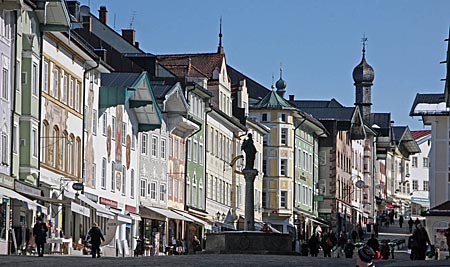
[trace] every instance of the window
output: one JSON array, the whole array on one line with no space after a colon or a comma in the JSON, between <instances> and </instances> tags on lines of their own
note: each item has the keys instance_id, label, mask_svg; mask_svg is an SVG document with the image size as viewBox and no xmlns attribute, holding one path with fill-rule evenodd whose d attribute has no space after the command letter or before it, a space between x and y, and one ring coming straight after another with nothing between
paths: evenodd
<instances>
[{"instance_id":1,"label":"window","mask_svg":"<svg viewBox=\"0 0 450 267\"><path fill-rule=\"evenodd\" d=\"M4 68L3 67L2 78L2 98L6 100L8 100L9 95L8 88L8 69Z\"/></svg>"},{"instance_id":2,"label":"window","mask_svg":"<svg viewBox=\"0 0 450 267\"><path fill-rule=\"evenodd\" d=\"M428 168L429 166L429 158L428 157L424 157L423 160L423 166L424 168Z\"/></svg>"},{"instance_id":3,"label":"window","mask_svg":"<svg viewBox=\"0 0 450 267\"><path fill-rule=\"evenodd\" d=\"M287 122L286 118L286 114L282 113L281 116L281 121L283 122Z\"/></svg>"},{"instance_id":4,"label":"window","mask_svg":"<svg viewBox=\"0 0 450 267\"><path fill-rule=\"evenodd\" d=\"M126 187L127 179L126 172L126 168L124 165L123 167L122 170L123 168L122 188L122 195L126 195Z\"/></svg>"},{"instance_id":5,"label":"window","mask_svg":"<svg viewBox=\"0 0 450 267\"><path fill-rule=\"evenodd\" d=\"M105 113L107 112L103 113L102 120L102 130L103 136L107 136L107 113Z\"/></svg>"},{"instance_id":6,"label":"window","mask_svg":"<svg viewBox=\"0 0 450 267\"><path fill-rule=\"evenodd\" d=\"M152 139L152 155L153 157L157 157L157 146L158 138L155 136L153 136Z\"/></svg>"},{"instance_id":7,"label":"window","mask_svg":"<svg viewBox=\"0 0 450 267\"><path fill-rule=\"evenodd\" d=\"M143 133L145 134L142 134L142 139L141 150L141 154L142 154L146 155L147 153L147 146L148 138L147 134Z\"/></svg>"},{"instance_id":8,"label":"window","mask_svg":"<svg viewBox=\"0 0 450 267\"><path fill-rule=\"evenodd\" d=\"M263 113L262 116L261 122L262 121L263 122L267 122L268 118L267 113Z\"/></svg>"},{"instance_id":9,"label":"window","mask_svg":"<svg viewBox=\"0 0 450 267\"><path fill-rule=\"evenodd\" d=\"M413 180L412 183L412 190L415 191L413 190L418 190L418 180Z\"/></svg>"},{"instance_id":10,"label":"window","mask_svg":"<svg viewBox=\"0 0 450 267\"><path fill-rule=\"evenodd\" d=\"M63 78L62 93L62 102L66 104L68 103L67 98L68 100L68 77L67 73L64 72Z\"/></svg>"},{"instance_id":11,"label":"window","mask_svg":"<svg viewBox=\"0 0 450 267\"><path fill-rule=\"evenodd\" d=\"M94 188L95 190L96 186L96 165L97 164L93 163L92 168L93 168L92 177L92 188Z\"/></svg>"},{"instance_id":12,"label":"window","mask_svg":"<svg viewBox=\"0 0 450 267\"><path fill-rule=\"evenodd\" d=\"M178 142L179 144L178 140L175 140L174 145L174 156L172 156L176 159L179 158L178 149L179 149L178 146Z\"/></svg>"},{"instance_id":13,"label":"window","mask_svg":"<svg viewBox=\"0 0 450 267\"><path fill-rule=\"evenodd\" d=\"M67 132L63 132L62 137L61 154L61 169L62 171L66 171L66 157L67 149L68 139Z\"/></svg>"},{"instance_id":14,"label":"window","mask_svg":"<svg viewBox=\"0 0 450 267\"><path fill-rule=\"evenodd\" d=\"M287 193L289 192L285 191L281 191L280 194L280 208L287 208Z\"/></svg>"},{"instance_id":15,"label":"window","mask_svg":"<svg viewBox=\"0 0 450 267\"><path fill-rule=\"evenodd\" d=\"M418 166L418 158L416 157L412 157L412 162L411 166L414 168L417 168Z\"/></svg>"},{"instance_id":16,"label":"window","mask_svg":"<svg viewBox=\"0 0 450 267\"><path fill-rule=\"evenodd\" d=\"M17 147L18 141L17 143L18 135L18 130L17 125L13 125L12 138L12 147L13 153L17 153L18 151ZM45 151L45 149L43 150ZM45 152L43 153L45 154Z\"/></svg>"},{"instance_id":17,"label":"window","mask_svg":"<svg viewBox=\"0 0 450 267\"><path fill-rule=\"evenodd\" d=\"M191 160L192 146L191 148L192 143L191 140L188 139L186 142L187 148L187 160Z\"/></svg>"},{"instance_id":18,"label":"window","mask_svg":"<svg viewBox=\"0 0 450 267\"><path fill-rule=\"evenodd\" d=\"M102 166L101 183L101 187L102 189L106 189L106 175L107 169L106 171L107 165L106 167L107 163L107 162L106 158L102 158Z\"/></svg>"},{"instance_id":19,"label":"window","mask_svg":"<svg viewBox=\"0 0 450 267\"><path fill-rule=\"evenodd\" d=\"M161 159L165 159L166 157L166 141L165 139L161 139Z\"/></svg>"},{"instance_id":20,"label":"window","mask_svg":"<svg viewBox=\"0 0 450 267\"><path fill-rule=\"evenodd\" d=\"M75 176L79 177L80 175L79 161L80 163L81 161L81 141L78 136L77 139L75 143L74 156L74 172Z\"/></svg>"},{"instance_id":21,"label":"window","mask_svg":"<svg viewBox=\"0 0 450 267\"><path fill-rule=\"evenodd\" d=\"M74 154L73 156L74 149L73 148L73 143L74 141L72 136L71 136L68 142L67 149L68 157L67 163L68 161L68 168L67 172L70 174L73 174L73 166L74 162L73 158Z\"/></svg>"},{"instance_id":22,"label":"window","mask_svg":"<svg viewBox=\"0 0 450 267\"><path fill-rule=\"evenodd\" d=\"M49 80L49 74L48 70L49 66L49 63L46 59L43 64L43 79L42 77L43 83L43 91L46 93L50 92L49 91L48 78Z\"/></svg>"},{"instance_id":23,"label":"window","mask_svg":"<svg viewBox=\"0 0 450 267\"><path fill-rule=\"evenodd\" d=\"M203 149L203 144L200 143L199 146L199 156L198 154L199 158L198 160L199 164L201 164L202 166L203 162L203 152L204 154Z\"/></svg>"},{"instance_id":24,"label":"window","mask_svg":"<svg viewBox=\"0 0 450 267\"><path fill-rule=\"evenodd\" d=\"M308 199L307 194L307 187L305 186L303 186L303 204L306 205L307 203L307 197Z\"/></svg>"},{"instance_id":25,"label":"window","mask_svg":"<svg viewBox=\"0 0 450 267\"><path fill-rule=\"evenodd\" d=\"M156 182L151 182L150 193L151 198L152 200L156 200Z\"/></svg>"},{"instance_id":26,"label":"window","mask_svg":"<svg viewBox=\"0 0 450 267\"><path fill-rule=\"evenodd\" d=\"M32 67L32 71L31 84L32 93L34 96L38 96L38 67L36 63L33 63Z\"/></svg>"},{"instance_id":27,"label":"window","mask_svg":"<svg viewBox=\"0 0 450 267\"><path fill-rule=\"evenodd\" d=\"M267 206L267 199L266 192L262 192L262 208L266 208Z\"/></svg>"},{"instance_id":28,"label":"window","mask_svg":"<svg viewBox=\"0 0 450 267\"><path fill-rule=\"evenodd\" d=\"M130 174L130 197L133 198L134 198L135 192L134 194L135 188L134 173L134 169L131 169Z\"/></svg>"},{"instance_id":29,"label":"window","mask_svg":"<svg viewBox=\"0 0 450 267\"><path fill-rule=\"evenodd\" d=\"M126 141L127 129L127 123L123 122L122 125L122 145L126 145Z\"/></svg>"},{"instance_id":30,"label":"window","mask_svg":"<svg viewBox=\"0 0 450 267\"><path fill-rule=\"evenodd\" d=\"M423 190L425 191L429 191L429 181L428 180L424 180L423 183Z\"/></svg>"},{"instance_id":31,"label":"window","mask_svg":"<svg viewBox=\"0 0 450 267\"><path fill-rule=\"evenodd\" d=\"M111 127L111 136L112 140L116 140L116 117L112 116Z\"/></svg>"},{"instance_id":32,"label":"window","mask_svg":"<svg viewBox=\"0 0 450 267\"><path fill-rule=\"evenodd\" d=\"M97 133L97 119L98 117L97 110L93 109L92 114L92 131L93 135L96 135Z\"/></svg>"},{"instance_id":33,"label":"window","mask_svg":"<svg viewBox=\"0 0 450 267\"><path fill-rule=\"evenodd\" d=\"M285 159L281 159L280 164L280 175L283 176L287 176L287 160Z\"/></svg>"},{"instance_id":34,"label":"window","mask_svg":"<svg viewBox=\"0 0 450 267\"><path fill-rule=\"evenodd\" d=\"M4 164L8 164L8 141L7 134L3 132L1 136L1 157L1 162Z\"/></svg>"},{"instance_id":35,"label":"window","mask_svg":"<svg viewBox=\"0 0 450 267\"><path fill-rule=\"evenodd\" d=\"M286 128L282 128L281 131L281 145L285 145L289 144L287 142L288 129Z\"/></svg>"},{"instance_id":36,"label":"window","mask_svg":"<svg viewBox=\"0 0 450 267\"><path fill-rule=\"evenodd\" d=\"M193 162L197 162L198 156L197 158L198 154L198 144L196 140L194 140L193 147L193 157L192 155L193 159L192 158Z\"/></svg>"},{"instance_id":37,"label":"window","mask_svg":"<svg viewBox=\"0 0 450 267\"><path fill-rule=\"evenodd\" d=\"M269 174L267 168L267 160L265 159L263 159L263 175L266 176Z\"/></svg>"},{"instance_id":38,"label":"window","mask_svg":"<svg viewBox=\"0 0 450 267\"><path fill-rule=\"evenodd\" d=\"M113 161L111 165L111 191L114 192L115 192L115 162Z\"/></svg>"},{"instance_id":39,"label":"window","mask_svg":"<svg viewBox=\"0 0 450 267\"><path fill-rule=\"evenodd\" d=\"M140 194L141 197L145 198L146 194L146 180L141 179Z\"/></svg>"},{"instance_id":40,"label":"window","mask_svg":"<svg viewBox=\"0 0 450 267\"><path fill-rule=\"evenodd\" d=\"M136 141L136 137L132 132L131 135L131 149L134 150L135 150Z\"/></svg>"},{"instance_id":41,"label":"window","mask_svg":"<svg viewBox=\"0 0 450 267\"><path fill-rule=\"evenodd\" d=\"M81 94L81 90L80 86L81 88L80 82L76 81L76 85L75 98L75 108L79 113L81 110L81 100L80 102Z\"/></svg>"},{"instance_id":42,"label":"window","mask_svg":"<svg viewBox=\"0 0 450 267\"><path fill-rule=\"evenodd\" d=\"M74 108L74 79L72 77L70 78L69 87L68 102L70 107L73 108Z\"/></svg>"},{"instance_id":43,"label":"window","mask_svg":"<svg viewBox=\"0 0 450 267\"><path fill-rule=\"evenodd\" d=\"M52 96L57 99L59 99L59 68L55 67L54 66L53 73L53 92Z\"/></svg>"},{"instance_id":44,"label":"window","mask_svg":"<svg viewBox=\"0 0 450 267\"><path fill-rule=\"evenodd\" d=\"M162 184L160 186L160 201L165 201L165 195L166 191L165 186L166 185Z\"/></svg>"}]
</instances>

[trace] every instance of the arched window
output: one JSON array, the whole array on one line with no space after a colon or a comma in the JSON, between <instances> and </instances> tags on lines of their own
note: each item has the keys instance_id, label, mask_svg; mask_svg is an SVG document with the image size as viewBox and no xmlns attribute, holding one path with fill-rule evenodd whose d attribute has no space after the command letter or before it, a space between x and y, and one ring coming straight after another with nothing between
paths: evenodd
<instances>
[{"instance_id":1,"label":"arched window","mask_svg":"<svg viewBox=\"0 0 450 267\"><path fill-rule=\"evenodd\" d=\"M126 168L127 167L123 166L123 171L122 186L122 194L125 195L126 195L126 181L127 183L126 176Z\"/></svg>"},{"instance_id":2,"label":"arched window","mask_svg":"<svg viewBox=\"0 0 450 267\"><path fill-rule=\"evenodd\" d=\"M111 165L111 191L114 192L115 192L115 162L113 161Z\"/></svg>"},{"instance_id":3,"label":"arched window","mask_svg":"<svg viewBox=\"0 0 450 267\"><path fill-rule=\"evenodd\" d=\"M81 140L78 136L76 139L74 153L74 174L76 177L80 177L80 163L82 159L81 156Z\"/></svg>"},{"instance_id":4,"label":"arched window","mask_svg":"<svg viewBox=\"0 0 450 267\"><path fill-rule=\"evenodd\" d=\"M67 169L67 162L68 164L67 158L67 154L68 138L68 134L65 130L62 135L62 139L61 154L61 170L66 171Z\"/></svg>"},{"instance_id":5,"label":"arched window","mask_svg":"<svg viewBox=\"0 0 450 267\"><path fill-rule=\"evenodd\" d=\"M74 174L74 135L72 134L71 133L67 143L67 167L68 165L67 172L70 174Z\"/></svg>"},{"instance_id":6,"label":"arched window","mask_svg":"<svg viewBox=\"0 0 450 267\"><path fill-rule=\"evenodd\" d=\"M54 126L53 130L53 134L52 139L53 143L52 150L53 150L51 154L53 155L52 162L52 166L56 168L58 167L58 163L59 147L59 130L57 126Z\"/></svg>"}]
</instances>

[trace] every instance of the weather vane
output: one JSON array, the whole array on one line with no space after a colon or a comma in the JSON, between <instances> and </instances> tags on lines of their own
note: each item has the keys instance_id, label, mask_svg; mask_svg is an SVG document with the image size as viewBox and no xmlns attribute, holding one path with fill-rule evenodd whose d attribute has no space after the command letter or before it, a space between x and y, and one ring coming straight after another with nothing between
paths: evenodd
<instances>
[{"instance_id":1,"label":"weather vane","mask_svg":"<svg viewBox=\"0 0 450 267\"><path fill-rule=\"evenodd\" d=\"M363 45L363 52L365 52L365 49L366 43L368 40L368 39L365 35L365 34L364 32L362 39L361 37L361 41Z\"/></svg>"}]
</instances>

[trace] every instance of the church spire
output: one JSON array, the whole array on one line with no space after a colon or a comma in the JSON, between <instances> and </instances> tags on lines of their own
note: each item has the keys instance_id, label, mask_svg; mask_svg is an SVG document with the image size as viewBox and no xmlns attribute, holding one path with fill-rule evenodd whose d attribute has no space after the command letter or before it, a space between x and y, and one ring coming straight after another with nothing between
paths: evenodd
<instances>
[{"instance_id":1,"label":"church spire","mask_svg":"<svg viewBox=\"0 0 450 267\"><path fill-rule=\"evenodd\" d=\"M224 54L224 49L222 45L222 35L223 37L222 32L222 17L220 17L220 24L219 39L219 44L217 53L222 54Z\"/></svg>"}]
</instances>

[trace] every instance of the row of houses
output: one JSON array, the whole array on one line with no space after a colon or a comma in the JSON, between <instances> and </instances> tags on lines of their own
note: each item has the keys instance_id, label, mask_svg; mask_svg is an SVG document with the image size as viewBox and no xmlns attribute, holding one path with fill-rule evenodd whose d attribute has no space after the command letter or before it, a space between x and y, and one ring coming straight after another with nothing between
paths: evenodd
<instances>
[{"instance_id":1,"label":"row of houses","mask_svg":"<svg viewBox=\"0 0 450 267\"><path fill-rule=\"evenodd\" d=\"M290 234L297 243L309 238L314 231L350 231L359 224L369 231L377 216L388 205L397 207L399 212L406 213L410 203L407 171L411 154L421 152L408 126L394 126L390 113L372 113L371 89L375 71L366 61L364 48L361 63L354 68L355 106L345 106L336 100L297 100L293 94L285 98L287 86L280 68L280 78L272 88L267 88L227 63L220 28L218 50L211 53L157 55L141 50L134 29L125 29L119 34L108 25L108 12L105 6L100 7L98 17L77 1L9 0L1 4L0 43L3 71L0 77L2 93L0 191L0 253L16 253L26 241L36 216L44 216L51 229L51 240L61 239L65 242L78 243L95 221L105 230L106 240L103 250L104 255L128 254L129 249L135 247L137 238L143 239L151 254L162 252L175 240L186 240L189 247L195 234L205 243L205 233L229 230L244 230L248 228L245 216L245 180L242 174L244 164L240 145L251 132L257 151L254 168L259 171L255 180L254 205L256 228L268 222L274 230Z\"/></svg>"}]
</instances>

